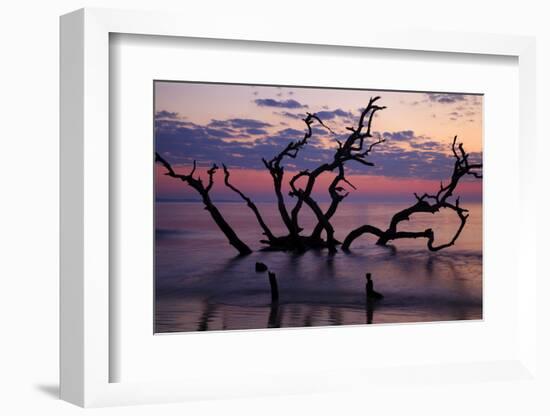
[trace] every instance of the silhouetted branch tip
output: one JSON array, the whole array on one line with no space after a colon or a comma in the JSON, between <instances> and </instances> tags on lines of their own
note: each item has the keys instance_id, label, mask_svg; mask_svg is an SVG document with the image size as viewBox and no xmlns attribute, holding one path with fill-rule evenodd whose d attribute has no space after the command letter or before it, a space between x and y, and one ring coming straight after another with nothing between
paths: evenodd
<instances>
[{"instance_id":1,"label":"silhouetted branch tip","mask_svg":"<svg viewBox=\"0 0 550 416\"><path fill-rule=\"evenodd\" d=\"M389 241L404 238L426 238L428 250L437 251L454 245L464 228L469 215L465 214L468 210L460 206L460 196L456 198L454 205L447 201L453 194L461 178L468 174L478 177L482 174L474 170L483 168L481 164L469 165L468 156L461 143L456 147L457 136L455 136L452 143L451 149L456 160L449 184L445 186L440 181L440 189L436 195L431 195L426 193L421 196L414 192L415 204L394 214L387 229L383 231L376 227L365 225L351 231L345 239L342 246L347 251L355 239L366 233L370 233L378 237L377 245L386 245ZM422 232L407 232L398 230L398 225L403 221L409 221L410 217L417 213L436 213L442 209L450 209L456 213L460 223L454 235L448 243L435 245L435 236L432 229L427 229Z\"/></svg>"}]
</instances>

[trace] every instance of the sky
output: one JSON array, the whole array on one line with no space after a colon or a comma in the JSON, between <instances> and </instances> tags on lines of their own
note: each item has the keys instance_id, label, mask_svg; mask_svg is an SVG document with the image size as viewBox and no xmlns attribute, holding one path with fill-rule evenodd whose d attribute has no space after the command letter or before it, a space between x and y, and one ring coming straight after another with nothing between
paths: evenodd
<instances>
[{"instance_id":1,"label":"sky","mask_svg":"<svg viewBox=\"0 0 550 416\"><path fill-rule=\"evenodd\" d=\"M301 170L314 168L320 164L331 161L339 139L344 141L349 133L346 127L356 126L361 111L373 96L381 96L377 104L388 108L377 112L372 124L373 141L383 137L386 141L376 146L367 159L375 165L371 167L352 161L346 162L346 177L357 189L347 188L351 192L346 202L410 200L413 193L436 193L441 181L448 182L453 168L451 145L456 134L473 161L482 161L483 96L451 93L434 93L239 85L155 81L155 149L180 173L188 173L194 160L198 166L196 175L206 180L206 170L214 163L227 165L231 172L231 182L257 202L274 200L272 179L262 162L262 157L269 160L283 149L289 142L302 139L306 130L303 119L307 112L316 114L335 134L313 123L313 135L296 159L284 159L286 178ZM157 165L156 196L158 200L185 200L198 199L197 192L181 182L162 175L164 169ZM482 182L466 176L457 190L463 200L481 201ZM223 185L223 173L220 169L216 174L212 195L217 200L239 200L238 196ZM329 199L327 188L334 174L325 173L317 181L314 196L321 202Z\"/></svg>"}]
</instances>

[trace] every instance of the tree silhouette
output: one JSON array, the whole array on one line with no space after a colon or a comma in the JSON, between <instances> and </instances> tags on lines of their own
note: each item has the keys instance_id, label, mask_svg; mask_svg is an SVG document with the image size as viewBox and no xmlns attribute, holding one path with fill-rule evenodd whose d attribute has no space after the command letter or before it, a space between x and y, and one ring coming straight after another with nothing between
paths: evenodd
<instances>
[{"instance_id":1,"label":"tree silhouette","mask_svg":"<svg viewBox=\"0 0 550 416\"><path fill-rule=\"evenodd\" d=\"M215 163L207 172L208 176L208 183L205 187L200 177L194 179L194 175L196 168L196 161L193 162L193 167L191 171L188 175L176 173L168 162L161 157L157 152L156 154L156 161L162 164L167 170L166 175L180 180L186 183L198 192L201 197L206 210L208 211L216 224L227 238L230 244L238 251L240 255L246 255L251 253L252 251L237 235L230 225L228 224L210 198L209 193L214 183L213 179L218 167Z\"/></svg>"},{"instance_id":2,"label":"tree silhouette","mask_svg":"<svg viewBox=\"0 0 550 416\"><path fill-rule=\"evenodd\" d=\"M387 108L376 104L380 97L373 97L361 112L356 126L345 128L350 132L346 139L342 141L335 139L337 144L330 162L322 163L313 170L305 169L288 178L289 194L295 201L292 207L287 206L282 189L285 178L284 161L288 159L295 159L299 153L308 143L313 134L312 125L317 123L331 133L336 134L315 114L308 113L303 120L306 126L306 130L302 139L288 143L280 152L270 159L262 159L264 165L271 176L279 214L287 232L286 235L276 236L265 222L258 208L251 199L230 182L230 170L223 164L224 184L241 198L253 213L265 237L261 242L265 245L264 250L277 250L302 252L312 248L327 248L332 254L336 251L338 244L342 244L342 249L348 251L354 240L368 232L378 237L377 244L384 245L393 240L408 238L426 238L428 250L435 251L452 246L461 234L468 217L468 210L460 206L459 197L453 203L449 202L460 180L468 174L481 179L482 163L471 164L461 142L457 145L457 136L453 139L452 150L455 161L450 182L445 186L441 183L439 191L434 194L415 195L416 201L413 205L394 214L386 230L367 224L351 231L341 243L334 237L335 231L331 221L340 204L349 194L346 186L352 189L357 189L345 176L345 168L348 162L354 162L370 167L375 165L367 159L372 151L385 140L380 137L372 141L371 126L376 113ZM209 194L214 182L214 176L219 167L215 163L208 171L208 184L205 186L200 178L195 178L196 160L189 175L177 174L169 163L157 153L155 160L163 165L168 176L182 180L198 192L206 209L232 246L242 255L251 254L251 249L240 239L212 201ZM398 230L398 225L417 213L436 213L443 209L450 209L456 213L460 221L460 225L452 239L447 244L435 245L435 237L432 228L416 232L402 231ZM316 181L322 174L328 172L337 172L327 189L332 202L324 213L312 195ZM309 236L303 234L304 230L300 224L300 214L305 206L315 214L316 224Z\"/></svg>"},{"instance_id":3,"label":"tree silhouette","mask_svg":"<svg viewBox=\"0 0 550 416\"><path fill-rule=\"evenodd\" d=\"M370 233L378 237L377 245L385 245L391 240L407 238L427 238L427 246L430 251L437 251L454 245L465 225L468 217L467 209L460 207L460 200L458 196L454 204L448 202L460 181L466 175L471 175L477 178L482 178L481 170L483 164L470 164L468 160L469 155L465 151L462 143L457 144L457 138L455 135L452 145L452 149L455 160L454 167L450 182L445 186L441 182L439 191L435 194L425 194L418 196L415 192L416 203L405 209L394 214L388 227L385 231L371 225L364 225L350 232L342 244L342 249L348 250L354 240L363 234ZM443 209L449 209L455 212L460 221L460 225L451 240L447 243L439 245L434 245L434 231L430 229L416 232L398 231L399 223L409 220L411 216L417 213L429 213L434 214Z\"/></svg>"}]
</instances>

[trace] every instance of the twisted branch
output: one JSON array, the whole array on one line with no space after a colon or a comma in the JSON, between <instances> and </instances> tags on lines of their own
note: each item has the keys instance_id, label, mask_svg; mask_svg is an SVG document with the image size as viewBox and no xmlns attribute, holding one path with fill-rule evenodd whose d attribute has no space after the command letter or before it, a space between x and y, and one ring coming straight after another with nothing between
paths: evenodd
<instances>
[{"instance_id":1,"label":"twisted branch","mask_svg":"<svg viewBox=\"0 0 550 416\"><path fill-rule=\"evenodd\" d=\"M454 204L447 201L453 194L460 180L466 175L472 175L477 178L482 178L482 164L470 164L468 159L469 155L465 152L462 142L457 145L457 139L455 135L452 145L452 152L455 159L453 172L449 183L445 186L441 182L439 191L435 194L425 194L421 196L414 194L416 200L415 204L394 214L387 229L384 231L372 225L364 225L350 232L342 244L343 250L348 250L353 241L363 234L369 233L378 237L377 245L386 245L389 241L404 238L427 238L427 246L430 251L437 251L454 245L464 228L468 219L467 209L461 207L459 197ZM435 214L442 209L450 209L456 213L460 221L460 225L451 240L445 244L434 245L435 238L433 229L427 229L423 231L413 232L398 231L398 226L401 222L409 220L411 216L417 213L428 213Z\"/></svg>"},{"instance_id":2,"label":"twisted branch","mask_svg":"<svg viewBox=\"0 0 550 416\"><path fill-rule=\"evenodd\" d=\"M263 234L268 238L269 242L273 242L277 239L275 237L263 219L257 207L252 200L243 193L229 182L230 173L225 164L223 164L224 176L224 181L225 185L236 193L245 201L247 205L253 212L259 224L263 231Z\"/></svg>"},{"instance_id":3,"label":"twisted branch","mask_svg":"<svg viewBox=\"0 0 550 416\"><path fill-rule=\"evenodd\" d=\"M190 174L177 174L170 164L156 152L155 155L155 162L160 163L166 170L166 175L181 180L186 183L198 192L201 197L205 208L210 214L216 224L224 234L228 240L229 244L233 246L238 251L240 255L246 255L251 253L252 251L237 235L233 229L226 221L211 199L209 193L212 188L214 181L214 176L218 168L215 163L207 172L209 179L206 188L201 179L193 177L196 169L196 161L193 161L193 167Z\"/></svg>"},{"instance_id":4,"label":"twisted branch","mask_svg":"<svg viewBox=\"0 0 550 416\"><path fill-rule=\"evenodd\" d=\"M337 141L338 146L334 155L332 162L322 164L312 171L301 171L290 180L291 189L290 196L297 196L297 201L291 213L293 228L299 231L298 216L304 202L310 207L317 217L318 222L312 235L313 238L320 238L320 234L324 228L327 234L327 240L330 250L334 249L336 242L333 238L334 232L329 220L336 210L341 199L335 191L339 181L347 182L344 175L344 165L348 160L353 160L367 166L375 165L366 158L375 147L386 140L381 138L364 149L365 139L372 137L371 130L372 121L376 112L387 108L374 104L381 98L377 96L370 99L366 108L362 111L356 128L352 127L347 128L351 133L344 143ZM316 180L322 173L331 171L339 169L338 179L336 183L332 183L333 187L328 189L333 201L328 211L321 215L319 207L311 196ZM303 176L309 177L304 190L295 186L296 180Z\"/></svg>"}]
</instances>

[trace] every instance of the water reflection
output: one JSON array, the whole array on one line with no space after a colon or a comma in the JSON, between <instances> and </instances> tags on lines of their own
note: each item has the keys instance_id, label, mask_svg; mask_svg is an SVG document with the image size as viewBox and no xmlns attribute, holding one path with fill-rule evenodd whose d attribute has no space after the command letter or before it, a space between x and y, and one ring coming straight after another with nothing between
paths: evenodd
<instances>
[{"instance_id":1,"label":"water reflection","mask_svg":"<svg viewBox=\"0 0 550 416\"><path fill-rule=\"evenodd\" d=\"M272 302L270 309L267 326L267 328L280 328L281 326L282 314L282 310L278 302Z\"/></svg>"},{"instance_id":2,"label":"water reflection","mask_svg":"<svg viewBox=\"0 0 550 416\"><path fill-rule=\"evenodd\" d=\"M203 312L199 320L198 324L197 331L207 331L209 328L209 323L211 322L213 314L214 314L216 310L216 306L209 303L208 301L203 301L204 307Z\"/></svg>"},{"instance_id":3,"label":"water reflection","mask_svg":"<svg viewBox=\"0 0 550 416\"><path fill-rule=\"evenodd\" d=\"M329 257L327 250L312 250L300 255L276 252L256 252L246 257L237 257L227 243L216 233L196 233L193 215L198 215L195 208L187 210L179 204L167 204L160 229L167 230L182 228L179 232L163 232L156 245L156 272L155 331L161 332L204 331L231 329L273 328L399 322L412 322L466 319L480 319L482 314L482 288L481 281L482 259L475 233L480 232L481 222L472 221L464 232L464 240L450 250L434 253L426 251L425 242L409 241L381 248L368 238L358 240L350 253L338 252ZM223 211L233 221L242 238L248 242L258 241L261 237L248 220L239 226L238 204L228 204ZM265 262L277 275L280 298L278 302L271 302L268 274L255 272L256 261ZM377 302L365 299L365 271L372 273L377 288L386 298ZM352 219L345 217L336 220L349 225ZM178 221L166 221L170 216L175 217ZM380 210L380 215L389 210Z\"/></svg>"},{"instance_id":4,"label":"water reflection","mask_svg":"<svg viewBox=\"0 0 550 416\"><path fill-rule=\"evenodd\" d=\"M366 296L365 299L366 322L366 324L373 324L374 306L375 300L371 299Z\"/></svg>"},{"instance_id":5,"label":"water reflection","mask_svg":"<svg viewBox=\"0 0 550 416\"><path fill-rule=\"evenodd\" d=\"M330 307L329 314L329 318L332 325L342 325L342 313L340 309L336 307Z\"/></svg>"}]
</instances>

